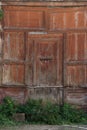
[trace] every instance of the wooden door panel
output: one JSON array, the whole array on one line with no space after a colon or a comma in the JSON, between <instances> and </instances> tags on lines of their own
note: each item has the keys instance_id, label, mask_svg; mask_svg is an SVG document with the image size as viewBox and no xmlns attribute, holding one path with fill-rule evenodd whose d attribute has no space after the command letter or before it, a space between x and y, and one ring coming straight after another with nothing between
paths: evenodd
<instances>
[{"instance_id":1,"label":"wooden door panel","mask_svg":"<svg viewBox=\"0 0 87 130\"><path fill-rule=\"evenodd\" d=\"M3 60L2 73L2 84L7 85L7 86L9 85L13 86L11 85L24 85L25 81L24 82L25 78L25 64L24 66L25 58L25 50L24 37L24 33L22 32L11 31L8 31L4 32L4 37L3 52L3 58L2 56Z\"/></svg>"},{"instance_id":2,"label":"wooden door panel","mask_svg":"<svg viewBox=\"0 0 87 130\"><path fill-rule=\"evenodd\" d=\"M61 36L59 36L55 38L52 35L49 37L46 35L42 36L37 36L37 38L34 37L34 35L31 39L31 35L26 45L27 46L26 57L27 64L26 69L26 84L32 86L61 86L62 84L62 61L63 59L62 54L63 42Z\"/></svg>"},{"instance_id":3,"label":"wooden door panel","mask_svg":"<svg viewBox=\"0 0 87 130\"><path fill-rule=\"evenodd\" d=\"M64 27L64 13L52 12L54 13L50 13L50 25L49 26L50 30L52 30L63 29Z\"/></svg>"},{"instance_id":4,"label":"wooden door panel","mask_svg":"<svg viewBox=\"0 0 87 130\"><path fill-rule=\"evenodd\" d=\"M87 33L83 32L84 33L73 33L67 34L66 47L66 60L69 61L86 61L87 59Z\"/></svg>"},{"instance_id":5,"label":"wooden door panel","mask_svg":"<svg viewBox=\"0 0 87 130\"><path fill-rule=\"evenodd\" d=\"M3 51L4 53L4 57L3 55L4 60L10 60L19 61L17 60L22 61L25 59L25 51L24 47L25 49L24 40L24 33L20 32L4 32L4 47Z\"/></svg>"},{"instance_id":6,"label":"wooden door panel","mask_svg":"<svg viewBox=\"0 0 87 130\"><path fill-rule=\"evenodd\" d=\"M66 71L67 71L66 75L67 79L66 77L67 81L66 79L67 82L67 85L70 86L76 86L87 87L87 65L75 65L77 66L73 65L75 66L67 66Z\"/></svg>"},{"instance_id":7,"label":"wooden door panel","mask_svg":"<svg viewBox=\"0 0 87 130\"><path fill-rule=\"evenodd\" d=\"M56 74L57 64L56 60L57 56L57 45L56 41L53 41L53 42L50 40L41 40L35 43L36 45L37 43L36 49L37 47L36 52L36 57L37 55L36 60L37 58L36 65L36 74L37 76L35 77L38 77L37 81L37 85L48 85L48 86L52 85L56 85L57 79L57 72Z\"/></svg>"},{"instance_id":8,"label":"wooden door panel","mask_svg":"<svg viewBox=\"0 0 87 130\"><path fill-rule=\"evenodd\" d=\"M86 21L87 12L86 10L82 8L83 9L76 8L78 9L73 8L72 10L72 8L68 9L62 8L64 9L51 9L51 11L49 11L49 18L48 16L49 20L49 30L52 31L56 31L60 30L64 29L62 30L67 29L77 29L86 28L87 26L87 19Z\"/></svg>"},{"instance_id":9,"label":"wooden door panel","mask_svg":"<svg viewBox=\"0 0 87 130\"><path fill-rule=\"evenodd\" d=\"M10 28L15 29L13 28L17 29L21 29L19 28L24 29L31 29L29 30L33 29L36 30L34 29L39 30L44 30L46 26L45 23L46 22L45 19L45 10L43 9L36 8L32 8L26 7L26 8L22 6L23 7L19 7L13 6L12 7L10 6L6 7L8 8L4 7L5 8L4 13L4 17L5 15L4 20L4 26L5 28L9 28L10 30Z\"/></svg>"},{"instance_id":10,"label":"wooden door panel","mask_svg":"<svg viewBox=\"0 0 87 130\"><path fill-rule=\"evenodd\" d=\"M25 77L24 70L24 65L15 65L17 64L8 65L4 64L3 67L3 71L2 84L7 85L23 85L24 83L24 77L25 79L24 75Z\"/></svg>"}]
</instances>

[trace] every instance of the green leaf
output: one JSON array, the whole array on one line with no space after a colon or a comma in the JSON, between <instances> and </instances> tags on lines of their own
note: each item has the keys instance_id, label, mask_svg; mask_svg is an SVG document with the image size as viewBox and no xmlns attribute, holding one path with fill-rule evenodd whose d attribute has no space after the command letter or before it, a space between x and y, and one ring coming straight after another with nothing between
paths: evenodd
<instances>
[{"instance_id":1,"label":"green leaf","mask_svg":"<svg viewBox=\"0 0 87 130\"><path fill-rule=\"evenodd\" d=\"M3 17L3 12L0 8L0 21Z\"/></svg>"}]
</instances>

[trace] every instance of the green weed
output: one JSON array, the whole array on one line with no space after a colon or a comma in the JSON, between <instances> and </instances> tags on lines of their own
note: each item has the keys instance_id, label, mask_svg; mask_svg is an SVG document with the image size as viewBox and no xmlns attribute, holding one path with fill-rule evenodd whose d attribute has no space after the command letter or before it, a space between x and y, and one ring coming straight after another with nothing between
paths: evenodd
<instances>
[{"instance_id":1,"label":"green weed","mask_svg":"<svg viewBox=\"0 0 87 130\"><path fill-rule=\"evenodd\" d=\"M3 11L1 9L0 11L0 21L2 19L3 15Z\"/></svg>"},{"instance_id":2,"label":"green weed","mask_svg":"<svg viewBox=\"0 0 87 130\"><path fill-rule=\"evenodd\" d=\"M86 113L81 110L75 109L77 108L70 106L72 105L66 104L63 105L65 106L59 106L58 104L54 104L48 101L44 102L40 99L41 100L36 100L30 99L24 104L16 104L15 101L14 101L9 97L5 97L2 104L0 106L0 125L3 124L15 124L15 123L12 118L12 115L15 113L25 113L26 118L25 123L28 122L26 123L33 124L49 124L54 125L63 124L80 123L80 124L82 123L87 124L87 113ZM16 123L17 125L17 122Z\"/></svg>"}]
</instances>

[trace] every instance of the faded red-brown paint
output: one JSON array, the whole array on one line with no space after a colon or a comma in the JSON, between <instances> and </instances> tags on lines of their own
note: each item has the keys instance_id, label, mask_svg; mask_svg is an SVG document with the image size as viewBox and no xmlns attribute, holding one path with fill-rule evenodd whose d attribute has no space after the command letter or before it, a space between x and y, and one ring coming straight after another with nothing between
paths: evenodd
<instances>
[{"instance_id":1,"label":"faded red-brown paint","mask_svg":"<svg viewBox=\"0 0 87 130\"><path fill-rule=\"evenodd\" d=\"M85 107L87 106L87 7L75 7L71 8L69 7L65 8L61 6L62 8L57 7L58 1L53 8L51 3L47 2L49 7L39 2L38 7L34 3L32 8L32 2L30 2L30 6L25 4L25 6L19 5L20 6L12 5L3 5L4 12L3 29L3 40L4 38L2 53L1 61L2 65L0 68L1 74L1 78L0 83L2 87L1 90L2 96L3 98L3 89L5 90L5 95L7 95L6 93L10 93L8 95L12 96L17 98L21 97L20 102L30 97L33 98L40 98L47 99L61 103L65 98L65 101L73 104L82 105ZM64 89L65 96L64 98L63 91ZM77 103L80 102L82 103Z\"/></svg>"}]
</instances>

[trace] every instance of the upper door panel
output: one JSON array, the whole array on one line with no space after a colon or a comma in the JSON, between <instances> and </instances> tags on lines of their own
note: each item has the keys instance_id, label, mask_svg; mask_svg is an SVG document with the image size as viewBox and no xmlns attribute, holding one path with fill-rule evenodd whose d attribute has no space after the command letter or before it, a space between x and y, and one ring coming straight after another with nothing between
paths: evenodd
<instances>
[{"instance_id":1,"label":"upper door panel","mask_svg":"<svg viewBox=\"0 0 87 130\"><path fill-rule=\"evenodd\" d=\"M19 6L21 7L17 6L19 7L12 6L5 8L4 9L4 20L5 28L18 29L23 29L38 30L43 30L47 27L45 27L46 25L45 21L46 23L45 17L46 13L45 9L33 8L25 7L21 6L23 7Z\"/></svg>"}]
</instances>

